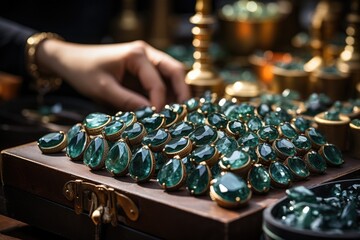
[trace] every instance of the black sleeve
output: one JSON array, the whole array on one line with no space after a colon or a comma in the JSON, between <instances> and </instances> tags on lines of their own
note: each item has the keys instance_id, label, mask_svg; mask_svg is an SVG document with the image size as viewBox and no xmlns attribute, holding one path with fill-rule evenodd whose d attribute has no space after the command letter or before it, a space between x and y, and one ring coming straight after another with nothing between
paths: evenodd
<instances>
[{"instance_id":1,"label":"black sleeve","mask_svg":"<svg viewBox=\"0 0 360 240\"><path fill-rule=\"evenodd\" d=\"M27 75L26 71L25 62L25 50L26 42L27 38L36 33L36 31L6 19L0 17L0 71L11 73L16 75L25 76Z\"/></svg>"}]
</instances>

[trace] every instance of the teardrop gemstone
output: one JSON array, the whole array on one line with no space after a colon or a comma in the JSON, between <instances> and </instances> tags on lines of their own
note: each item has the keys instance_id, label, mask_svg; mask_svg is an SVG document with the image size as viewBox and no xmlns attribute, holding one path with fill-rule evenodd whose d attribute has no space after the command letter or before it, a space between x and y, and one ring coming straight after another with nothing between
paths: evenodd
<instances>
[{"instance_id":1,"label":"teardrop gemstone","mask_svg":"<svg viewBox=\"0 0 360 240\"><path fill-rule=\"evenodd\" d=\"M83 161L85 165L89 167L93 170L98 170L102 169L105 165L105 160L107 156L108 150L108 145L106 141L103 137L99 136L93 138L90 142L84 153Z\"/></svg>"},{"instance_id":2,"label":"teardrop gemstone","mask_svg":"<svg viewBox=\"0 0 360 240\"><path fill-rule=\"evenodd\" d=\"M207 165L202 163L197 166L188 176L187 181L187 188L191 195L201 195L207 192L209 188L210 184L211 176L211 172L208 166Z\"/></svg>"},{"instance_id":3,"label":"teardrop gemstone","mask_svg":"<svg viewBox=\"0 0 360 240\"><path fill-rule=\"evenodd\" d=\"M186 172L185 167L181 159L177 158L172 158L161 168L157 175L157 180L161 187L166 191L171 191L179 189L185 182L186 178Z\"/></svg>"},{"instance_id":4,"label":"teardrop gemstone","mask_svg":"<svg viewBox=\"0 0 360 240\"><path fill-rule=\"evenodd\" d=\"M115 176L123 176L127 174L130 161L131 157L131 151L130 149L124 140L119 140L111 147L108 153L107 157L105 161L105 166L107 170Z\"/></svg>"},{"instance_id":5,"label":"teardrop gemstone","mask_svg":"<svg viewBox=\"0 0 360 240\"><path fill-rule=\"evenodd\" d=\"M154 155L150 149L146 146L143 146L133 155L129 165L129 173L131 178L140 183L140 182L144 182L149 181L153 174L154 174L155 168L155 160Z\"/></svg>"},{"instance_id":6,"label":"teardrop gemstone","mask_svg":"<svg viewBox=\"0 0 360 240\"><path fill-rule=\"evenodd\" d=\"M216 141L217 137L217 130L212 127L208 125L204 125L197 127L189 136L189 138L193 141L196 146L207 145L205 144L210 144Z\"/></svg>"},{"instance_id":7,"label":"teardrop gemstone","mask_svg":"<svg viewBox=\"0 0 360 240\"><path fill-rule=\"evenodd\" d=\"M89 139L85 131L86 130L80 130L70 141L66 149L66 153L69 158L74 161L79 160L81 160L83 156L83 154L89 142Z\"/></svg>"},{"instance_id":8,"label":"teardrop gemstone","mask_svg":"<svg viewBox=\"0 0 360 240\"><path fill-rule=\"evenodd\" d=\"M232 208L241 206L248 202L251 197L251 192L246 183L242 178L230 172L222 174L213 180L210 187L210 197L219 205L226 208Z\"/></svg>"},{"instance_id":9,"label":"teardrop gemstone","mask_svg":"<svg viewBox=\"0 0 360 240\"><path fill-rule=\"evenodd\" d=\"M100 134L104 126L111 121L111 116L108 115L103 113L90 113L90 114L86 116L83 122L83 124L88 134L93 135L95 135Z\"/></svg>"},{"instance_id":10,"label":"teardrop gemstone","mask_svg":"<svg viewBox=\"0 0 360 240\"><path fill-rule=\"evenodd\" d=\"M269 169L269 174L271 178L271 184L275 187L281 188L285 188L289 187L292 183L292 176L290 171L289 170L283 163L279 162L274 162L270 164Z\"/></svg>"},{"instance_id":11,"label":"teardrop gemstone","mask_svg":"<svg viewBox=\"0 0 360 240\"><path fill-rule=\"evenodd\" d=\"M260 164L256 164L249 170L248 177L248 182L251 187L252 190L256 193L265 193L269 191L270 189L271 181L269 173L268 173L266 168Z\"/></svg>"}]
</instances>

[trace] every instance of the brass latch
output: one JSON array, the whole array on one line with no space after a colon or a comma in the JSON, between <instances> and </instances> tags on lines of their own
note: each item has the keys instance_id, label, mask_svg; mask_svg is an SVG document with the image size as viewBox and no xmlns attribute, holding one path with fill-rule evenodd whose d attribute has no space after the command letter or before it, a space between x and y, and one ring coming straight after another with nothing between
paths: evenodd
<instances>
[{"instance_id":1,"label":"brass latch","mask_svg":"<svg viewBox=\"0 0 360 240\"><path fill-rule=\"evenodd\" d=\"M123 211L127 218L133 221L137 220L139 216L139 211L136 205L131 199L124 195L115 191L113 188L86 182L79 180L71 180L64 185L63 192L67 199L74 202L74 209L76 214L80 214L84 212L88 212L96 226L102 223L110 223L115 227L123 217L118 213Z\"/></svg>"}]
</instances>

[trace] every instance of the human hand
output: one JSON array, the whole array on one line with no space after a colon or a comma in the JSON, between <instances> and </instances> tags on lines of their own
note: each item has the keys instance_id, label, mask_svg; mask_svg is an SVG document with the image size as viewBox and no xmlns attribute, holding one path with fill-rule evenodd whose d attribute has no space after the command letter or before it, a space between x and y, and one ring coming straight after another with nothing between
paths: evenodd
<instances>
[{"instance_id":1,"label":"human hand","mask_svg":"<svg viewBox=\"0 0 360 240\"><path fill-rule=\"evenodd\" d=\"M41 69L59 75L80 93L84 95L100 101L122 110L134 110L140 107L147 106L155 106L160 111L166 103L166 94L168 90L165 86L170 85L176 97L176 101L182 102L190 97L190 92L188 86L184 83L185 72L182 64L163 52L154 48L142 41L137 41L128 43L99 45L87 45L70 43L52 39L48 39L38 46L36 59ZM143 89L145 90L147 97L131 89L124 87L124 77L126 72L129 72L137 77Z\"/></svg>"}]
</instances>

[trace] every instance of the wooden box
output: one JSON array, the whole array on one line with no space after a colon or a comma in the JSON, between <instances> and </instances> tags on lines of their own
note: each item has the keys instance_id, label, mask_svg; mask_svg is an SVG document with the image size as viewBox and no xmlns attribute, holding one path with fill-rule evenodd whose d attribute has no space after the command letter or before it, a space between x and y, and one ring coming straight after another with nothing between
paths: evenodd
<instances>
[{"instance_id":1,"label":"wooden box","mask_svg":"<svg viewBox=\"0 0 360 240\"><path fill-rule=\"evenodd\" d=\"M93 172L80 162L71 162L64 153L48 155L42 154L34 142L2 151L2 176L7 215L11 217L60 235L70 239L93 239L97 231L101 230L100 235L105 239L238 239L259 239L262 233L262 211L270 204L284 196L284 189L271 189L267 195L254 195L247 206L239 209L232 210L221 208L207 196L201 197L191 197L185 188L175 192L164 192L155 180L141 185L137 184L129 177L115 178L105 171ZM70 201L65 197L63 189L65 184L71 180L79 180L97 185L103 184L106 188L113 188L116 192L125 195L133 201L138 209L139 215L136 221L131 220L123 215L117 225L103 224L101 228L97 228L87 213L86 209L80 214L76 214L74 210L74 201ZM296 183L295 185L314 186L324 182L360 174L360 161L346 157L344 166L337 168L328 168L325 175L311 176L309 180Z\"/></svg>"}]
</instances>

